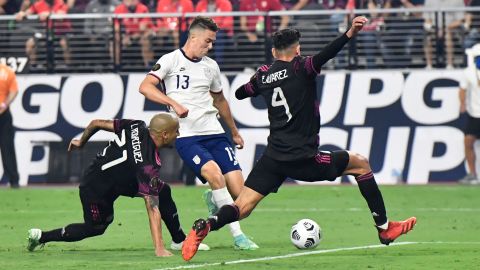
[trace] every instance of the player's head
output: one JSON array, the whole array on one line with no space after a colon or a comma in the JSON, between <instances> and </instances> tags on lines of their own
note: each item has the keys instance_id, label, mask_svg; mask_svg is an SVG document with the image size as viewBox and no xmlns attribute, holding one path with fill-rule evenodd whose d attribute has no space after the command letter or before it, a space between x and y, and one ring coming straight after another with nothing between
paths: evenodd
<instances>
[{"instance_id":1,"label":"player's head","mask_svg":"<svg viewBox=\"0 0 480 270\"><path fill-rule=\"evenodd\" d=\"M189 29L188 38L187 42L195 57L201 58L207 55L209 50L213 48L213 44L216 39L216 32L218 31L218 27L216 23L210 18L201 16L197 16L190 25Z\"/></svg>"},{"instance_id":2,"label":"player's head","mask_svg":"<svg viewBox=\"0 0 480 270\"><path fill-rule=\"evenodd\" d=\"M288 28L275 32L272 37L273 42L272 55L276 58L280 58L284 57L289 58L295 57L296 55L300 55L300 46L299 42L301 35L299 31L291 28Z\"/></svg>"},{"instance_id":3,"label":"player's head","mask_svg":"<svg viewBox=\"0 0 480 270\"><path fill-rule=\"evenodd\" d=\"M179 134L179 123L177 117L169 113L159 113L152 117L149 126L150 133L157 147L165 146L167 145L171 145Z\"/></svg>"}]
</instances>

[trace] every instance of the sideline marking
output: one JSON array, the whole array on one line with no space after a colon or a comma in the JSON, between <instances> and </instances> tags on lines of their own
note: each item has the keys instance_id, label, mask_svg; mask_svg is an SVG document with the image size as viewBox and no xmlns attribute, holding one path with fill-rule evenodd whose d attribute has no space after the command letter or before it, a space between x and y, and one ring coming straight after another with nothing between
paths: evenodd
<instances>
[{"instance_id":1,"label":"sideline marking","mask_svg":"<svg viewBox=\"0 0 480 270\"><path fill-rule=\"evenodd\" d=\"M278 256L264 257L251 259L247 259L231 261L211 263L184 265L174 267L153 269L154 270L166 270L189 269L200 268L205 267L223 265L230 265L235 264L255 262L262 261L267 261L294 257L305 256L315 254L331 253L335 252L357 250L365 249L386 248L386 245L378 244L379 245L374 245L351 247L331 249L312 251L282 255ZM465 244L480 245L480 242L459 242L439 241L425 242L422 241L418 242L403 242L393 243L389 246L396 246L418 244Z\"/></svg>"},{"instance_id":2,"label":"sideline marking","mask_svg":"<svg viewBox=\"0 0 480 270\"><path fill-rule=\"evenodd\" d=\"M174 267L154 269L155 270L168 270L185 269L189 269L205 267L223 265L229 265L236 264L253 262L274 260L294 257L305 256L314 254L333 253L333 252L346 251L365 249L384 248L388 246L381 244L373 245L352 247L331 249L312 251L297 253L293 253L284 255L267 257L263 257L251 259L246 259L231 261L211 263L185 265ZM397 243L393 243L389 246L396 246L405 245L418 244L418 242L401 242Z\"/></svg>"}]
</instances>

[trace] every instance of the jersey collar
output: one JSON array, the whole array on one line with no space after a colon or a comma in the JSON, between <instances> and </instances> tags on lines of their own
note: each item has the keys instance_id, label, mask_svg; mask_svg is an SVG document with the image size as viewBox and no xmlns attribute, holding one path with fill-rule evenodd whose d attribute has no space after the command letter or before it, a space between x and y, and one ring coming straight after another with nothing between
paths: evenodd
<instances>
[{"instance_id":1,"label":"jersey collar","mask_svg":"<svg viewBox=\"0 0 480 270\"><path fill-rule=\"evenodd\" d=\"M179 49L185 58L192 62L195 62L196 63L201 61L203 59L199 58L201 59L195 59L189 58L183 50L184 49L179 48L181 49Z\"/></svg>"}]
</instances>

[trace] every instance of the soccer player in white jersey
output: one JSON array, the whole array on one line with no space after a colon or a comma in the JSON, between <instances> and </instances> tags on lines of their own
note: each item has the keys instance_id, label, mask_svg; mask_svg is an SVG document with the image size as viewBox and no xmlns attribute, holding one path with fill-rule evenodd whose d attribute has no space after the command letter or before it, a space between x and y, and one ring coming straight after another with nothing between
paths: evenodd
<instances>
[{"instance_id":1,"label":"soccer player in white jersey","mask_svg":"<svg viewBox=\"0 0 480 270\"><path fill-rule=\"evenodd\" d=\"M221 206L233 203L232 195L235 199L243 188L244 179L233 149L227 138L223 129L217 118L218 113L231 131L233 141L239 149L243 148L244 143L231 114L229 106L222 92L219 66L214 60L206 56L216 39L217 26L211 18L198 16L194 19L190 26L188 40L182 48L162 56L152 68L141 84L139 90L149 100L166 105L180 117L180 135L176 142L177 151L186 164L192 169L202 182L208 182L213 191L207 191L204 195L210 213L214 213ZM229 226L234 239L236 249L249 250L257 250L258 246L244 235L238 222L232 222ZM156 86L163 83L163 92Z\"/></svg>"}]
</instances>

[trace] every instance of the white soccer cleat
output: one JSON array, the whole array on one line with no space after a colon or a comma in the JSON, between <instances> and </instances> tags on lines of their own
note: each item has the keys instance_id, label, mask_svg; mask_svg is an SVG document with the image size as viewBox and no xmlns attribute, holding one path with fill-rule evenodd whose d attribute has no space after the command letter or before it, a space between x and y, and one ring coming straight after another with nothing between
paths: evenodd
<instances>
[{"instance_id":1,"label":"white soccer cleat","mask_svg":"<svg viewBox=\"0 0 480 270\"><path fill-rule=\"evenodd\" d=\"M27 249L27 250L31 252L34 251L35 248L40 245L43 247L44 244L40 243L39 240L41 238L42 232L40 229L33 228L28 231L27 240L28 240Z\"/></svg>"},{"instance_id":2,"label":"white soccer cleat","mask_svg":"<svg viewBox=\"0 0 480 270\"><path fill-rule=\"evenodd\" d=\"M180 243L176 243L172 241L170 248L171 250L175 250L177 251L182 250L183 244L184 243L183 241ZM198 250L205 251L211 250L210 249L210 247L208 245L201 243L199 246Z\"/></svg>"}]
</instances>

